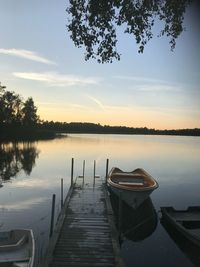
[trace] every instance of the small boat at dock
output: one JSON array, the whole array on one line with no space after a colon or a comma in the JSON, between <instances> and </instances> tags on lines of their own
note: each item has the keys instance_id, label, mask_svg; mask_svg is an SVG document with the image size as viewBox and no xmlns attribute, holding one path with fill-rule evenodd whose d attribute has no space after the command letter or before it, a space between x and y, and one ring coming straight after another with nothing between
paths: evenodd
<instances>
[{"instance_id":1,"label":"small boat at dock","mask_svg":"<svg viewBox=\"0 0 200 267\"><path fill-rule=\"evenodd\" d=\"M185 210L177 210L172 207L161 207L162 219L163 222L167 222L173 229L193 244L199 247L200 249L200 206L191 206L193 207L189 207Z\"/></svg>"},{"instance_id":2,"label":"small boat at dock","mask_svg":"<svg viewBox=\"0 0 200 267\"><path fill-rule=\"evenodd\" d=\"M139 168L138 168L131 172L125 172L118 168L114 167L115 168L112 168L108 176L107 182L108 188L130 206L135 209L141 205L158 186L158 184L156 180L143 169Z\"/></svg>"},{"instance_id":3,"label":"small boat at dock","mask_svg":"<svg viewBox=\"0 0 200 267\"><path fill-rule=\"evenodd\" d=\"M33 233L31 229L15 229L10 231L4 232L0 232L0 266L5 266L26 267L33 267L35 251L35 245Z\"/></svg>"}]
</instances>

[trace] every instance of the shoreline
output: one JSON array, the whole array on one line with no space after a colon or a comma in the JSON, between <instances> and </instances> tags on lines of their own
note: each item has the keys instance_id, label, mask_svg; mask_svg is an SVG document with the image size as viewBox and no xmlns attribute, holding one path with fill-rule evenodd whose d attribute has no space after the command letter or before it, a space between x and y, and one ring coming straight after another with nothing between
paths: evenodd
<instances>
[{"instance_id":1,"label":"shoreline","mask_svg":"<svg viewBox=\"0 0 200 267\"><path fill-rule=\"evenodd\" d=\"M91 135L95 134L104 135L129 135L158 136L163 136L192 137L200 137L200 134L190 134L166 133L132 133L112 132L86 132L88 131L82 132L75 131L65 132L60 132L44 130L31 130L22 132L14 133L0 133L0 142L21 142L26 141L24 142L33 141L48 140L52 140L58 138L66 138L68 135L73 134L78 134L82 135L86 134Z\"/></svg>"}]
</instances>

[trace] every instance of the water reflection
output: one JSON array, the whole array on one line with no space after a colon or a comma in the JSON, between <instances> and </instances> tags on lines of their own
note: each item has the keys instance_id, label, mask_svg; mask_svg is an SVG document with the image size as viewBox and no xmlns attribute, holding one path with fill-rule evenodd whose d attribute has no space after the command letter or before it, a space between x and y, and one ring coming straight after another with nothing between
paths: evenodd
<instances>
[{"instance_id":1,"label":"water reflection","mask_svg":"<svg viewBox=\"0 0 200 267\"><path fill-rule=\"evenodd\" d=\"M145 200L137 209L134 209L129 206L123 201L122 202L120 220L119 217L119 201L117 196L111 192L110 194L110 198L111 202L117 222L118 231L122 232L121 233L122 240L121 240L123 243L123 239L127 239L136 242L143 240L150 236L155 230L157 226L157 215L150 197Z\"/></svg>"},{"instance_id":2,"label":"water reflection","mask_svg":"<svg viewBox=\"0 0 200 267\"><path fill-rule=\"evenodd\" d=\"M105 176L106 158L110 158L109 167L116 166L122 169L131 170L138 167L146 169L156 178L160 186L151 197L153 204L157 211L160 210L160 206L167 206L172 205L179 209L184 209L188 206L199 205L200 201L200 185L199 180L200 166L199 162L200 154L200 137L192 137L152 136L130 136L108 135L71 135L66 138L44 141L40 141L31 145L39 149L40 153L36 150L39 155L35 156L34 163L31 159L32 170L28 179L26 179L26 175L21 171L17 173L17 179L13 179L12 183L4 183L2 188L0 188L0 230L5 231L14 228L33 228L36 239L38 239L37 247L45 252L46 240L48 239L51 207L51 197L54 192L56 195L56 214L59 209L60 201L60 178L64 178L64 195L66 195L71 182L71 158L75 158L74 177L82 173L83 160L86 160L85 177L86 182L91 182L93 176L94 160L96 160L96 173L103 177ZM193 265L171 239L160 224L156 226L157 222L157 216L153 217L148 229L148 222L145 227L139 227L140 231L136 232L132 228L139 220L135 222L133 211L128 211L126 216L123 212L123 219L122 224L124 236L121 251L127 267L137 266L144 267L151 267L158 266L167 267L171 266L182 267L188 267ZM138 211L141 222L151 214L153 214L151 207L149 213L148 208L143 218L142 210ZM2 155L2 148L0 144L0 180L2 175ZM21 143L17 145L22 149L25 145ZM152 205L147 202L147 207ZM141 233L144 228L146 233ZM4 148L9 145L8 144L4 144ZM143 240L140 242L134 242L139 240ZM49 215L46 219L42 218Z\"/></svg>"},{"instance_id":3,"label":"water reflection","mask_svg":"<svg viewBox=\"0 0 200 267\"><path fill-rule=\"evenodd\" d=\"M3 181L7 181L11 179L12 177L16 177L18 173L23 169L26 175L30 175L34 166L35 166L36 160L36 159L39 155L39 151L36 147L35 143L29 142L25 143L18 143L0 144L0 177Z\"/></svg>"}]
</instances>

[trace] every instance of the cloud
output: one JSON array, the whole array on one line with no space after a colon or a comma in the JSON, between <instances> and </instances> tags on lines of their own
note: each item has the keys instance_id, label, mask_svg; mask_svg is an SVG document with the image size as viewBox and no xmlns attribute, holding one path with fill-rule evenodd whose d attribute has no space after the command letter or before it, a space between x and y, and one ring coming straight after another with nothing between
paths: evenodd
<instances>
[{"instance_id":1,"label":"cloud","mask_svg":"<svg viewBox=\"0 0 200 267\"><path fill-rule=\"evenodd\" d=\"M40 62L46 64L51 64L55 65L56 63L45 58L37 54L36 52L27 50L19 49L4 49L0 48L0 54L10 55L12 56L16 56L22 58L28 59L33 61Z\"/></svg>"},{"instance_id":2,"label":"cloud","mask_svg":"<svg viewBox=\"0 0 200 267\"><path fill-rule=\"evenodd\" d=\"M93 96L86 94L86 96L99 106L101 110L109 112L112 111L119 111L119 112L123 110L129 111L132 107L127 106L129 105L122 106L124 105L105 105L100 101L96 98L93 97Z\"/></svg>"},{"instance_id":3,"label":"cloud","mask_svg":"<svg viewBox=\"0 0 200 267\"><path fill-rule=\"evenodd\" d=\"M52 73L44 73L24 72L14 72L13 74L14 76L19 78L31 80L44 82L51 86L58 86L62 87L78 85L84 86L85 85L94 85L99 83L99 79L98 78L88 77L83 77L74 75L62 74L52 72Z\"/></svg>"},{"instance_id":4,"label":"cloud","mask_svg":"<svg viewBox=\"0 0 200 267\"><path fill-rule=\"evenodd\" d=\"M56 109L61 109L61 108L70 110L71 108L71 110L76 109L82 109L87 110L91 109L87 106L82 105L74 103L66 103L50 102L36 102L37 105L47 108Z\"/></svg>"},{"instance_id":5,"label":"cloud","mask_svg":"<svg viewBox=\"0 0 200 267\"><path fill-rule=\"evenodd\" d=\"M135 81L133 90L134 89L135 89L139 91L148 92L167 92L171 91L172 92L176 92L184 89L184 86L180 84L167 81L158 79L148 78L137 76L114 76L115 78L124 80L129 81Z\"/></svg>"},{"instance_id":6,"label":"cloud","mask_svg":"<svg viewBox=\"0 0 200 267\"><path fill-rule=\"evenodd\" d=\"M72 104L74 103L68 105L72 108L78 109L76 108L81 109L89 109L89 107L87 106L82 105L78 104Z\"/></svg>"},{"instance_id":7,"label":"cloud","mask_svg":"<svg viewBox=\"0 0 200 267\"><path fill-rule=\"evenodd\" d=\"M168 83L167 81L163 80L150 78L146 78L138 76L127 76L117 75L119 76L114 76L114 78L125 80L134 81L142 83L164 83L164 84Z\"/></svg>"},{"instance_id":8,"label":"cloud","mask_svg":"<svg viewBox=\"0 0 200 267\"><path fill-rule=\"evenodd\" d=\"M153 85L142 85L136 86L136 88L138 91L151 92L176 92L180 90L180 87L179 86L163 84L155 84Z\"/></svg>"},{"instance_id":9,"label":"cloud","mask_svg":"<svg viewBox=\"0 0 200 267\"><path fill-rule=\"evenodd\" d=\"M97 104L100 108L100 109L105 110L105 106L97 99L89 95L86 95L87 97Z\"/></svg>"}]
</instances>

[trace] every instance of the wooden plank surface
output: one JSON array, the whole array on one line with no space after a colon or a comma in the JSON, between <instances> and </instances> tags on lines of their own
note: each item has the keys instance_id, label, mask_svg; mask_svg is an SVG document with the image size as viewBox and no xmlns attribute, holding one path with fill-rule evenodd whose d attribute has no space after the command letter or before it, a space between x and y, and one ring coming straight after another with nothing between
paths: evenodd
<instances>
[{"instance_id":1,"label":"wooden plank surface","mask_svg":"<svg viewBox=\"0 0 200 267\"><path fill-rule=\"evenodd\" d=\"M110 224L110 218L108 214L104 185L102 184L101 179L97 179L93 185L88 184L81 186L75 186L66 210L65 218L54 250L52 260L48 267L81 266L122 266L119 255L115 256L119 251L116 252L116 244L113 245L113 234L112 227Z\"/></svg>"}]
</instances>

